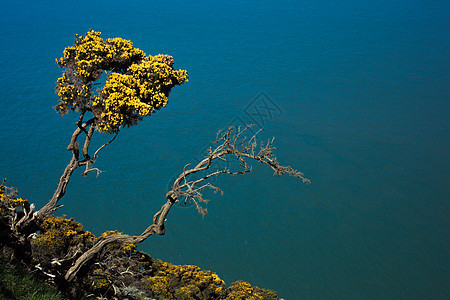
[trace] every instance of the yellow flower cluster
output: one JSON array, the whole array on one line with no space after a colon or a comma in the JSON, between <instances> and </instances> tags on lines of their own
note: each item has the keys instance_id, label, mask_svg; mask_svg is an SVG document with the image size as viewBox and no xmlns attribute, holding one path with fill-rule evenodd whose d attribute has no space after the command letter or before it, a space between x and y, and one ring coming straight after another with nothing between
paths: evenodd
<instances>
[{"instance_id":1,"label":"yellow flower cluster","mask_svg":"<svg viewBox=\"0 0 450 300\"><path fill-rule=\"evenodd\" d=\"M92 273L88 278L92 283L92 289L96 290L105 291L109 289L112 285L111 281L109 278L110 275L108 271L105 271L101 269L95 269Z\"/></svg>"},{"instance_id":2,"label":"yellow flower cluster","mask_svg":"<svg viewBox=\"0 0 450 300\"><path fill-rule=\"evenodd\" d=\"M180 299L214 299L224 294L225 291L223 287L226 284L216 274L210 271L205 271L196 266L188 265L179 266L164 262L160 260L155 260L153 263L152 268L158 271L155 276L145 278L142 282L158 296Z\"/></svg>"},{"instance_id":3,"label":"yellow flower cluster","mask_svg":"<svg viewBox=\"0 0 450 300\"><path fill-rule=\"evenodd\" d=\"M249 283L241 281L237 281L232 284L232 287L233 293L227 297L227 299L232 300L243 300L247 299L254 300L263 300L262 296L256 295L252 295L253 293L253 287Z\"/></svg>"},{"instance_id":4,"label":"yellow flower cluster","mask_svg":"<svg viewBox=\"0 0 450 300\"><path fill-rule=\"evenodd\" d=\"M116 230L112 230L114 231L107 231L101 234L98 240L100 240L108 236L115 235L122 235L123 233ZM122 245L119 243L111 243L113 244L109 244L106 248L111 251L114 251L120 249Z\"/></svg>"},{"instance_id":5,"label":"yellow flower cluster","mask_svg":"<svg viewBox=\"0 0 450 300\"><path fill-rule=\"evenodd\" d=\"M37 235L37 237L31 241L32 246L42 251L33 251L35 252L45 252L54 255L64 255L68 252L70 247L80 245L78 244L88 245L92 245L95 239L94 235L88 231L84 232L81 224L72 219L67 219L64 217L59 217L51 216L43 222L40 229L41 233Z\"/></svg>"},{"instance_id":6,"label":"yellow flower cluster","mask_svg":"<svg viewBox=\"0 0 450 300\"><path fill-rule=\"evenodd\" d=\"M65 67L73 66L76 71L76 75L88 82L97 79L100 74L102 69L107 70L116 67L122 67L122 65L129 65L145 57L145 53L139 49L134 48L131 41L120 38L116 38L108 39L106 42L100 37L101 33L91 30L84 36L80 36L76 35L74 46L67 47L64 51L64 56L56 61L60 66Z\"/></svg>"},{"instance_id":7,"label":"yellow flower cluster","mask_svg":"<svg viewBox=\"0 0 450 300\"><path fill-rule=\"evenodd\" d=\"M56 90L60 99L55 109L63 115L70 110L92 111L97 119L97 129L102 132L118 132L121 126L128 126L135 125L142 118L165 106L168 102L167 98L173 86L189 81L187 71L183 70L175 70L173 57L166 55L147 56L143 51L134 47L131 41L120 38L110 38L105 41L100 37L101 33L91 30L84 36L76 35L74 46L67 47L64 51L64 56L56 62L65 69L64 73L57 81ZM106 71L108 76L103 89L98 89L98 95L94 95L92 88L95 82L100 79L102 71Z\"/></svg>"},{"instance_id":8,"label":"yellow flower cluster","mask_svg":"<svg viewBox=\"0 0 450 300\"><path fill-rule=\"evenodd\" d=\"M29 204L28 200L20 198L18 198L10 197L2 192L0 192L0 201L1 201L8 205L8 206L20 209L22 209L26 206L29 206Z\"/></svg>"},{"instance_id":9,"label":"yellow flower cluster","mask_svg":"<svg viewBox=\"0 0 450 300\"><path fill-rule=\"evenodd\" d=\"M134 64L129 67L124 74L116 73L112 73L107 80L99 98L96 98L93 103L93 109L101 111L100 117L101 121L98 125L99 131L106 132L114 132L118 131L121 125L134 125L141 118L149 115L155 111L165 106L168 102L168 95L172 87L183 83L189 79L186 70L176 70L172 68L173 58L167 55L158 55L153 57L149 56L144 59L139 63Z\"/></svg>"},{"instance_id":10,"label":"yellow flower cluster","mask_svg":"<svg viewBox=\"0 0 450 300\"><path fill-rule=\"evenodd\" d=\"M134 252L136 249L136 245L132 244L128 244L124 245L122 249L126 252Z\"/></svg>"},{"instance_id":11,"label":"yellow flower cluster","mask_svg":"<svg viewBox=\"0 0 450 300\"><path fill-rule=\"evenodd\" d=\"M231 284L230 292L225 299L226 300L274 300L278 299L276 292L271 291L269 290L261 289L257 287L253 287L250 283L239 280ZM282 300L284 299L279 299Z\"/></svg>"},{"instance_id":12,"label":"yellow flower cluster","mask_svg":"<svg viewBox=\"0 0 450 300\"><path fill-rule=\"evenodd\" d=\"M146 55L144 52L137 48L134 48L131 41L120 38L111 38L107 40L107 44L106 48L107 52L106 57L107 59L112 60L120 57L120 59L129 60L134 58L137 59L143 59Z\"/></svg>"},{"instance_id":13,"label":"yellow flower cluster","mask_svg":"<svg viewBox=\"0 0 450 300\"><path fill-rule=\"evenodd\" d=\"M123 233L116 230L112 230L114 231L107 231L101 234L99 238L100 239L104 238L111 235L122 235Z\"/></svg>"},{"instance_id":14,"label":"yellow flower cluster","mask_svg":"<svg viewBox=\"0 0 450 300\"><path fill-rule=\"evenodd\" d=\"M86 101L90 98L91 94L90 88L90 84L86 84L78 83L73 84L73 80L72 80L64 73L57 81L57 93L60 99L59 104L54 108L61 112L66 113L68 109L75 110L77 107L84 106Z\"/></svg>"},{"instance_id":15,"label":"yellow flower cluster","mask_svg":"<svg viewBox=\"0 0 450 300\"><path fill-rule=\"evenodd\" d=\"M25 209L29 210L30 208L30 204L28 200L20 198L17 198L16 196L7 193L6 188L2 183L0 186L0 214L2 215L6 215L11 213L10 209L17 209L21 210Z\"/></svg>"},{"instance_id":16,"label":"yellow flower cluster","mask_svg":"<svg viewBox=\"0 0 450 300\"><path fill-rule=\"evenodd\" d=\"M60 58L57 62L61 67L74 67L77 75L84 79L90 78L94 72L100 69L106 49L105 43L100 36L100 32L96 32L91 30L92 31L87 32L85 36L75 36L75 45L68 47L64 50L64 57Z\"/></svg>"},{"instance_id":17,"label":"yellow flower cluster","mask_svg":"<svg viewBox=\"0 0 450 300\"><path fill-rule=\"evenodd\" d=\"M148 56L140 62L131 65L124 74L116 73L112 73L107 80L99 98L95 99L92 106L94 110L102 111L98 117L102 120L98 124L99 131L104 132L117 132L122 125L134 125L142 118L165 106L168 102L167 98L172 87L184 83L189 79L186 70L177 70L173 69L173 57L166 55L158 55L156 56Z\"/></svg>"},{"instance_id":18,"label":"yellow flower cluster","mask_svg":"<svg viewBox=\"0 0 450 300\"><path fill-rule=\"evenodd\" d=\"M161 276L153 276L155 277L150 277L144 280L143 281L144 284L153 291L154 294L158 296L171 299L173 297L169 290L170 287L168 278Z\"/></svg>"}]
</instances>

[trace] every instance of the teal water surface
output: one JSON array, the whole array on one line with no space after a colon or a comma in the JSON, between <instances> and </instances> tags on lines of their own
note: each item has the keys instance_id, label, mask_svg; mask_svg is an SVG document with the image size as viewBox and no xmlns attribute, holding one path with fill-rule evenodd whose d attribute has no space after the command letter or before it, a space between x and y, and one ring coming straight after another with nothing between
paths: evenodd
<instances>
[{"instance_id":1,"label":"teal water surface","mask_svg":"<svg viewBox=\"0 0 450 300\"><path fill-rule=\"evenodd\" d=\"M288 1L232 1L212 2L204 1L2 1L0 13L0 105L0 176L19 189L21 196L41 206L49 199L70 156L66 149L76 116L60 116L51 108L57 101L53 86L61 71L54 62L73 41L73 34L82 34L91 28L102 32L104 38L119 36L133 41L135 46L150 54L164 53L174 56L176 68L188 69L190 82L174 89L166 107L135 127L123 130L114 143L104 150L96 164L105 172L98 177L74 175L58 213L71 216L97 235L113 229L139 235L162 204L172 177L181 172L185 164L196 161L220 128L248 123L263 127L262 139L274 136L279 160L303 171L312 182L309 186L289 177L273 177L271 171L255 164L254 172L244 177L222 178L215 182L225 191L224 197L210 194L209 213L204 219L192 208L177 207L169 214L165 236L152 237L139 247L155 257L177 264L194 264L214 271L228 283L241 279L258 286L276 290L285 299L450 299L449 184L449 4L445 1ZM97 135L95 143L99 145L110 137Z\"/></svg>"}]
</instances>

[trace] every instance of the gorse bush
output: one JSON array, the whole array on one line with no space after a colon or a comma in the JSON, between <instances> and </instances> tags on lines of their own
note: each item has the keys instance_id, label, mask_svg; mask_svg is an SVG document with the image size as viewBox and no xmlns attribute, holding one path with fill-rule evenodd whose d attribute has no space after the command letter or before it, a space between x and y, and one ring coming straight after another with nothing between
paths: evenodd
<instances>
[{"instance_id":1,"label":"gorse bush","mask_svg":"<svg viewBox=\"0 0 450 300\"><path fill-rule=\"evenodd\" d=\"M40 249L51 255L58 256L63 256L67 254L69 250L69 248L75 246L84 248L92 246L93 242L95 241L95 237L92 233L83 231L83 226L73 219L69 219L62 217L51 216L43 222L40 228L41 233L36 238L31 241L32 246Z\"/></svg>"},{"instance_id":2,"label":"gorse bush","mask_svg":"<svg viewBox=\"0 0 450 300\"><path fill-rule=\"evenodd\" d=\"M216 274L210 271L201 270L199 267L190 265L175 265L156 259L151 266L156 270L155 276L148 277L143 279L144 285L153 291L156 296L163 298L190 299L216 299L224 295L225 289L224 290L225 282L219 278Z\"/></svg>"},{"instance_id":3,"label":"gorse bush","mask_svg":"<svg viewBox=\"0 0 450 300\"><path fill-rule=\"evenodd\" d=\"M63 115L70 110L77 111L91 111L96 118L97 129L102 132L118 132L120 127L124 125L128 126L137 124L137 121L163 107L168 103L168 95L173 87L188 81L188 73L184 70L175 70L173 57L166 55L147 56L142 50L134 48L131 41L120 38L102 39L100 33L91 30L84 36L76 36L74 46L67 47L64 51L64 56L56 61L65 71L57 81L56 91L60 99L55 109ZM107 76L106 82L103 87L94 91L93 87L100 79L102 72L106 72Z\"/></svg>"}]
</instances>

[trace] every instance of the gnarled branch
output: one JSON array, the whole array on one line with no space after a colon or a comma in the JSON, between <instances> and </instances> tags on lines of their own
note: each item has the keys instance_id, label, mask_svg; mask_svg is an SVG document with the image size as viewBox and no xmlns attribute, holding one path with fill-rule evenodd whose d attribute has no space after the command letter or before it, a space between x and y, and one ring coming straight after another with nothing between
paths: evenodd
<instances>
[{"instance_id":1,"label":"gnarled branch","mask_svg":"<svg viewBox=\"0 0 450 300\"><path fill-rule=\"evenodd\" d=\"M253 159L270 167L274 170L274 174L279 175L287 174L300 179L305 183L309 183L309 180L305 178L301 172L295 170L288 166L283 166L279 164L273 152L273 139L257 148L256 137L256 133L248 141L242 136L253 125L249 125L243 129L238 128L235 134L236 128L231 127L224 133L219 132L215 142L217 145L215 149L210 149L204 159L198 163L195 167L188 169L189 163L184 167L182 172L175 180L171 189L166 195L167 201L153 217L152 224L144 230L142 234L137 236L129 235L111 235L101 239L90 249L80 256L66 274L65 279L69 281L73 280L80 269L88 262L99 254L104 247L113 243L128 244L137 244L142 242L155 233L161 235L165 233L164 223L171 208L180 198L184 197L186 201L192 200L195 204L198 211L203 215L207 214L207 210L201 206L200 202L208 202L203 197L202 190L208 188L223 192L217 187L206 181L213 176L217 176L221 174L240 175L250 172L251 168L247 163L246 159ZM240 163L240 169L233 171L227 168L219 170L210 171L212 161L219 159L226 160L230 156L234 156ZM191 179L193 175L203 171L207 173L198 179Z\"/></svg>"},{"instance_id":2,"label":"gnarled branch","mask_svg":"<svg viewBox=\"0 0 450 300\"><path fill-rule=\"evenodd\" d=\"M112 140L102 146L97 150L92 158L89 156L89 148L93 134L96 128L95 121L96 121L95 117L83 123L84 112L82 112L77 123L77 127L73 133L69 144L67 148L68 151L72 151L72 156L71 160L64 170L57 187L51 199L47 203L47 204L38 211L33 214L33 219L43 220L55 211L62 206L57 206L58 201L65 195L66 188L74 171L81 166L86 166L86 170L82 175L86 176L89 171L97 171L97 176L102 172L99 169L91 167L97 157L98 152L115 140L118 133L116 133ZM80 161L80 147L77 139L83 132L86 135L83 147L81 151L84 159Z\"/></svg>"}]
</instances>

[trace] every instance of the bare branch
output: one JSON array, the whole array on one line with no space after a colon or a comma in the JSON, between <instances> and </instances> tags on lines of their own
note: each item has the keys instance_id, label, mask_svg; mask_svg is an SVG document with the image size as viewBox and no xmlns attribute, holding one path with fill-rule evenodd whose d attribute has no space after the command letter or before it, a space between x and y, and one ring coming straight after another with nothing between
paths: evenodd
<instances>
[{"instance_id":1,"label":"bare branch","mask_svg":"<svg viewBox=\"0 0 450 300\"><path fill-rule=\"evenodd\" d=\"M213 176L218 176L222 174L237 175L241 175L249 172L252 170L245 159L253 159L271 167L276 175L288 174L295 177L302 179L303 182L308 183L308 179L304 178L302 173L295 170L288 166L281 166L277 161L273 151L273 139L268 141L265 145L261 144L260 149L256 151L257 144L256 139L256 134L246 141L239 142L240 138L251 126L251 124L243 129L238 128L237 133L234 133L235 127L230 127L225 133L219 132L215 140L217 145L215 149L209 149L207 156L194 167L189 169L190 164L185 165L182 172L175 180L171 189L166 195L167 201L158 212L154 214L151 225L145 229L143 233L139 236L127 235L111 235L101 239L90 249L77 259L74 264L65 275L66 280L70 281L74 279L76 275L83 265L98 255L105 246L115 243L126 244L137 244L142 242L150 236L154 234L163 235L165 232L164 224L167 216L173 204L179 201L178 198L185 198L184 201L191 201L195 204L196 208L203 216L207 214L207 209L200 204L209 202L204 198L202 193L204 189L212 189L215 193L218 192L224 193L221 189L206 181ZM218 159L227 160L228 156L235 157L240 163L240 169L232 171L226 168L213 171L209 171L212 161ZM199 173L205 171L206 173L201 178L195 179L191 179L193 174Z\"/></svg>"},{"instance_id":2,"label":"bare branch","mask_svg":"<svg viewBox=\"0 0 450 300\"><path fill-rule=\"evenodd\" d=\"M85 112L86 111L82 111L78 122L77 127L72 135L71 140L66 150L72 151L72 158L61 177L57 188L53 196L46 205L34 214L33 216L41 220L44 219L56 210L60 206L55 206L58 202L65 194L66 188L74 171L81 166L86 166L86 170L81 174L86 177L89 172L97 171L97 176L104 171L91 167L98 156L99 151L114 141L118 134L118 131L111 140L97 149L92 159L89 154L89 148L91 141L91 139L96 127L94 123L96 119L92 118L81 125ZM84 160L80 161L79 158L79 144L77 140L79 136L83 131L86 135L86 136L82 151ZM89 126L89 131L85 129Z\"/></svg>"},{"instance_id":3,"label":"bare branch","mask_svg":"<svg viewBox=\"0 0 450 300\"><path fill-rule=\"evenodd\" d=\"M241 175L253 171L245 159L252 159L269 166L274 170L274 175L282 175L287 174L299 178L305 183L309 183L309 180L303 177L303 173L295 170L288 166L283 166L279 164L276 157L273 153L274 148L273 145L274 138L269 140L264 145L262 142L258 150L257 145L256 137L260 130L249 139L242 137L253 125L247 125L244 129L231 127L225 132L219 131L215 142L217 145L215 149L209 148L208 155L193 168L187 169L187 164L179 176L175 181L171 191L168 193L177 197L186 197L185 202L192 200L199 211L198 202L207 202L202 196L201 190L206 187L216 189L216 187L207 184L202 186L202 188L196 188L196 185L201 183L213 176L217 176L221 174L237 175ZM240 164L240 169L233 171L225 168L211 172L208 171L212 161L216 159L227 160L229 156L234 157ZM204 171L208 172L199 179L190 179L192 175ZM183 181L183 185L179 183Z\"/></svg>"},{"instance_id":4,"label":"bare branch","mask_svg":"<svg viewBox=\"0 0 450 300\"><path fill-rule=\"evenodd\" d=\"M56 205L59 200L64 196L66 189L71 177L72 173L77 169L79 165L78 152L78 144L79 143L75 142L71 152L73 152L72 159L66 167L61 177L57 188L52 198L48 202L48 203L33 215L39 220L43 220L46 218L58 208Z\"/></svg>"},{"instance_id":5,"label":"bare branch","mask_svg":"<svg viewBox=\"0 0 450 300\"><path fill-rule=\"evenodd\" d=\"M89 172L93 172L95 171L97 173L96 176L97 177L102 173L107 171L103 171L97 168L91 168L90 165L91 165L88 161L86 164L86 168L84 172L80 175L82 175L86 177Z\"/></svg>"},{"instance_id":6,"label":"bare branch","mask_svg":"<svg viewBox=\"0 0 450 300\"><path fill-rule=\"evenodd\" d=\"M93 171L97 172L97 178L101 173L106 172L96 168L95 168L90 167L94 164L99 152L100 151L114 141L118 134L118 132L116 133L115 134L113 138L108 142L104 144L96 150L96 151L91 159L87 153L87 150L89 146L90 140L91 135L92 137L91 128L93 133L93 126L91 126L90 130L86 138L86 142L85 145L86 150L85 161L80 163L80 165L85 165L86 167L85 171L81 174L86 177L88 173ZM88 139L89 137L89 141L88 143Z\"/></svg>"},{"instance_id":7,"label":"bare branch","mask_svg":"<svg viewBox=\"0 0 450 300\"><path fill-rule=\"evenodd\" d=\"M72 159L66 167L61 177L56 190L47 204L38 211L33 214L33 218L37 218L39 220L43 220L56 210L60 206L57 206L58 201L65 195L66 188L74 171L79 167L83 165L90 167L93 162L90 157L88 152L91 139L95 129L95 118L92 118L82 124L81 123L86 112L82 111L78 122L77 127L72 135L71 140L67 148L68 151L72 151ZM83 162L79 160L79 144L77 140L79 136L82 132L86 133L86 137L82 151L84 158ZM102 171L93 169L99 174ZM89 126L89 132L85 129Z\"/></svg>"},{"instance_id":8,"label":"bare branch","mask_svg":"<svg viewBox=\"0 0 450 300\"><path fill-rule=\"evenodd\" d=\"M98 148L94 154L93 159L95 160L97 157L98 152L102 150L105 147L112 143L116 138L118 134L118 132L116 132L114 136L111 140L100 147Z\"/></svg>"}]
</instances>

